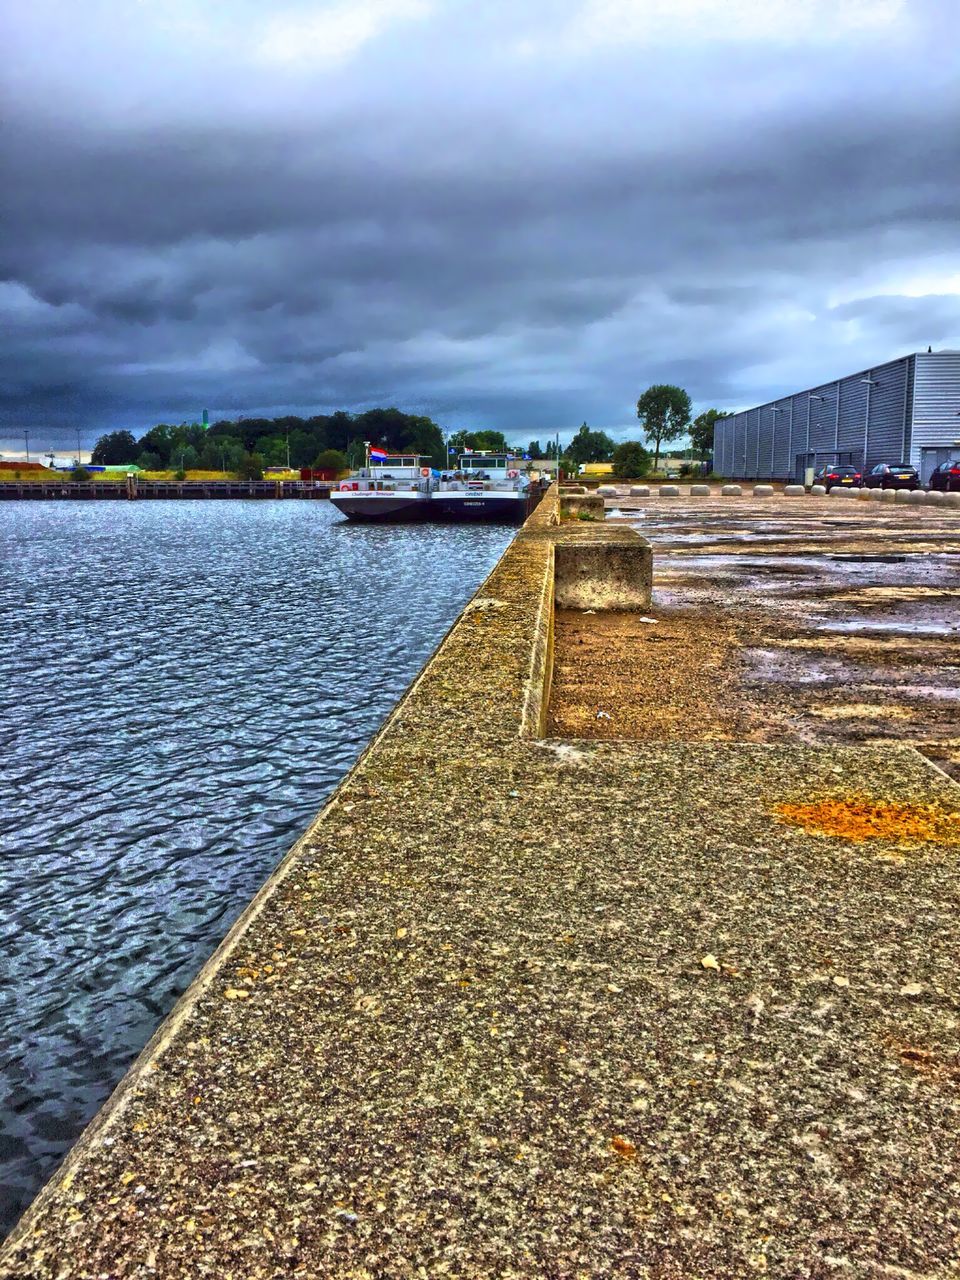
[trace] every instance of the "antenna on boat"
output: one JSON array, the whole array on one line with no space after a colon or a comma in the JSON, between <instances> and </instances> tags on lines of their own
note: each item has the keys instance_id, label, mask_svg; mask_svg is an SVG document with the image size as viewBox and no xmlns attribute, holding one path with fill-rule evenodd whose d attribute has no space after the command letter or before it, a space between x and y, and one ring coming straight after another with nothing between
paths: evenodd
<instances>
[{"instance_id":1,"label":"antenna on boat","mask_svg":"<svg viewBox=\"0 0 960 1280\"><path fill-rule=\"evenodd\" d=\"M368 478L371 478L371 468L370 455L371 441L364 441L365 451L365 464Z\"/></svg>"}]
</instances>

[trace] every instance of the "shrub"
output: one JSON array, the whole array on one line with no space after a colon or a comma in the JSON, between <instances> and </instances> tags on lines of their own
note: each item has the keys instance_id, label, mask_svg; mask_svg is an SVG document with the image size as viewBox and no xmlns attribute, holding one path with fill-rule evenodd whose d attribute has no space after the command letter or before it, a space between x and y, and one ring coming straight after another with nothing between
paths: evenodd
<instances>
[{"instance_id":1,"label":"shrub","mask_svg":"<svg viewBox=\"0 0 960 1280\"><path fill-rule=\"evenodd\" d=\"M641 478L649 472L651 464L651 457L649 451L638 441L628 441L619 445L614 449L612 457L613 471L614 475L621 479L632 479Z\"/></svg>"}]
</instances>

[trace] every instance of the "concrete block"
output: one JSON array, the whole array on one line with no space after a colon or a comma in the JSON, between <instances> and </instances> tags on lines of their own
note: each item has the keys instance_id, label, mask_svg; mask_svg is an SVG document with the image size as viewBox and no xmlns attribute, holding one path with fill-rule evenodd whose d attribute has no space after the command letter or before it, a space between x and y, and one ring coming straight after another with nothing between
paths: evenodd
<instances>
[{"instance_id":1,"label":"concrete block","mask_svg":"<svg viewBox=\"0 0 960 1280\"><path fill-rule=\"evenodd\" d=\"M833 498L849 498L854 496L855 492L853 489L834 487L828 491L829 496Z\"/></svg>"},{"instance_id":2,"label":"concrete block","mask_svg":"<svg viewBox=\"0 0 960 1280\"><path fill-rule=\"evenodd\" d=\"M721 489L721 496L742 496L742 486L735 484L723 485Z\"/></svg>"},{"instance_id":3,"label":"concrete block","mask_svg":"<svg viewBox=\"0 0 960 1280\"><path fill-rule=\"evenodd\" d=\"M753 486L753 497L768 497L774 495L774 488L772 485L762 484L758 484Z\"/></svg>"},{"instance_id":4,"label":"concrete block","mask_svg":"<svg viewBox=\"0 0 960 1280\"><path fill-rule=\"evenodd\" d=\"M909 503L911 491L898 489L893 491L895 495L895 502L899 504L904 504Z\"/></svg>"},{"instance_id":5,"label":"concrete block","mask_svg":"<svg viewBox=\"0 0 960 1280\"><path fill-rule=\"evenodd\" d=\"M560 485L559 490L560 494L575 494L584 495L588 493L587 486L566 483Z\"/></svg>"},{"instance_id":6,"label":"concrete block","mask_svg":"<svg viewBox=\"0 0 960 1280\"><path fill-rule=\"evenodd\" d=\"M810 492L811 496L825 496L827 491L825 486L816 484L811 487Z\"/></svg>"},{"instance_id":7,"label":"concrete block","mask_svg":"<svg viewBox=\"0 0 960 1280\"><path fill-rule=\"evenodd\" d=\"M560 493L560 520L577 520L583 516L593 518L601 522L604 518L605 510L603 497L594 494L584 495Z\"/></svg>"},{"instance_id":8,"label":"concrete block","mask_svg":"<svg viewBox=\"0 0 960 1280\"><path fill-rule=\"evenodd\" d=\"M858 488L855 492L857 500L866 501L870 500L873 491L865 488Z\"/></svg>"},{"instance_id":9,"label":"concrete block","mask_svg":"<svg viewBox=\"0 0 960 1280\"><path fill-rule=\"evenodd\" d=\"M783 493L785 497L802 497L806 495L806 488L801 484L789 484L784 487Z\"/></svg>"},{"instance_id":10,"label":"concrete block","mask_svg":"<svg viewBox=\"0 0 960 1280\"><path fill-rule=\"evenodd\" d=\"M928 495L922 490L918 490L908 491L908 500L911 505L921 505L925 504Z\"/></svg>"},{"instance_id":11,"label":"concrete block","mask_svg":"<svg viewBox=\"0 0 960 1280\"><path fill-rule=\"evenodd\" d=\"M649 486L639 485L631 486L629 491L630 496L639 497L650 497L650 490Z\"/></svg>"},{"instance_id":12,"label":"concrete block","mask_svg":"<svg viewBox=\"0 0 960 1280\"><path fill-rule=\"evenodd\" d=\"M953 508L960 508L960 492L948 492L943 494L944 505Z\"/></svg>"},{"instance_id":13,"label":"concrete block","mask_svg":"<svg viewBox=\"0 0 960 1280\"><path fill-rule=\"evenodd\" d=\"M652 587L652 553L650 543L638 535L630 541L581 538L567 542L557 541L554 551L554 597L557 608L629 611L643 610L649 607Z\"/></svg>"},{"instance_id":14,"label":"concrete block","mask_svg":"<svg viewBox=\"0 0 960 1280\"><path fill-rule=\"evenodd\" d=\"M931 490L925 494L925 500L927 504L934 505L941 505L944 500L945 494L940 491Z\"/></svg>"},{"instance_id":15,"label":"concrete block","mask_svg":"<svg viewBox=\"0 0 960 1280\"><path fill-rule=\"evenodd\" d=\"M882 501L883 491L878 488L874 488L872 489L862 489L860 494L865 494L868 500L877 502Z\"/></svg>"},{"instance_id":16,"label":"concrete block","mask_svg":"<svg viewBox=\"0 0 960 1280\"><path fill-rule=\"evenodd\" d=\"M607 497L617 497L618 491L616 486L603 484L597 487L597 492L600 496Z\"/></svg>"},{"instance_id":17,"label":"concrete block","mask_svg":"<svg viewBox=\"0 0 960 1280\"><path fill-rule=\"evenodd\" d=\"M880 493L882 502L887 503L893 503L897 501L899 491L889 490L881 490Z\"/></svg>"},{"instance_id":18,"label":"concrete block","mask_svg":"<svg viewBox=\"0 0 960 1280\"><path fill-rule=\"evenodd\" d=\"M690 486L689 492L691 496L708 497L712 496L712 491L709 485L701 484L694 484Z\"/></svg>"},{"instance_id":19,"label":"concrete block","mask_svg":"<svg viewBox=\"0 0 960 1280\"><path fill-rule=\"evenodd\" d=\"M670 485L661 485L659 488L659 496L664 497L680 497L680 489L678 486Z\"/></svg>"}]
</instances>

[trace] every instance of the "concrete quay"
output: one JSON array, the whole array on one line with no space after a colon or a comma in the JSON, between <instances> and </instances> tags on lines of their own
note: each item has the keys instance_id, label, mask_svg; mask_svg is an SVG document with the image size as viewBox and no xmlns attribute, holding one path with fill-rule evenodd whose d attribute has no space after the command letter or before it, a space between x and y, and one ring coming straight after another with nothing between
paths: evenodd
<instances>
[{"instance_id":1,"label":"concrete quay","mask_svg":"<svg viewBox=\"0 0 960 1280\"><path fill-rule=\"evenodd\" d=\"M599 543L610 546L640 604L650 563L635 531L615 525L559 524L552 492L523 528L355 768L244 914L5 1246L0 1277L530 1277L949 1276L958 1265L960 1023L956 970L960 925L954 785L911 747L801 747L792 743L587 741L544 738L552 664L554 591L581 590ZM783 819L779 806L855 796L942 818L930 838L831 836ZM615 578L594 588L598 612L616 602Z\"/></svg>"}]
</instances>

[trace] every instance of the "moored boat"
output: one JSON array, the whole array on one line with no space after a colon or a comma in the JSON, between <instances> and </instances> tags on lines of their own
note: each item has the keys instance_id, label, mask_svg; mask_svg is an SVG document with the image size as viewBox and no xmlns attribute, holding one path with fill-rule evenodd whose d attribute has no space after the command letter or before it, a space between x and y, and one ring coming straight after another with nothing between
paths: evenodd
<instances>
[{"instance_id":1,"label":"moored boat","mask_svg":"<svg viewBox=\"0 0 960 1280\"><path fill-rule=\"evenodd\" d=\"M366 522L413 522L429 519L432 478L432 470L419 455L390 455L381 450L374 451L372 457L368 449L367 466L341 483L329 496L334 506L351 520Z\"/></svg>"}]
</instances>

